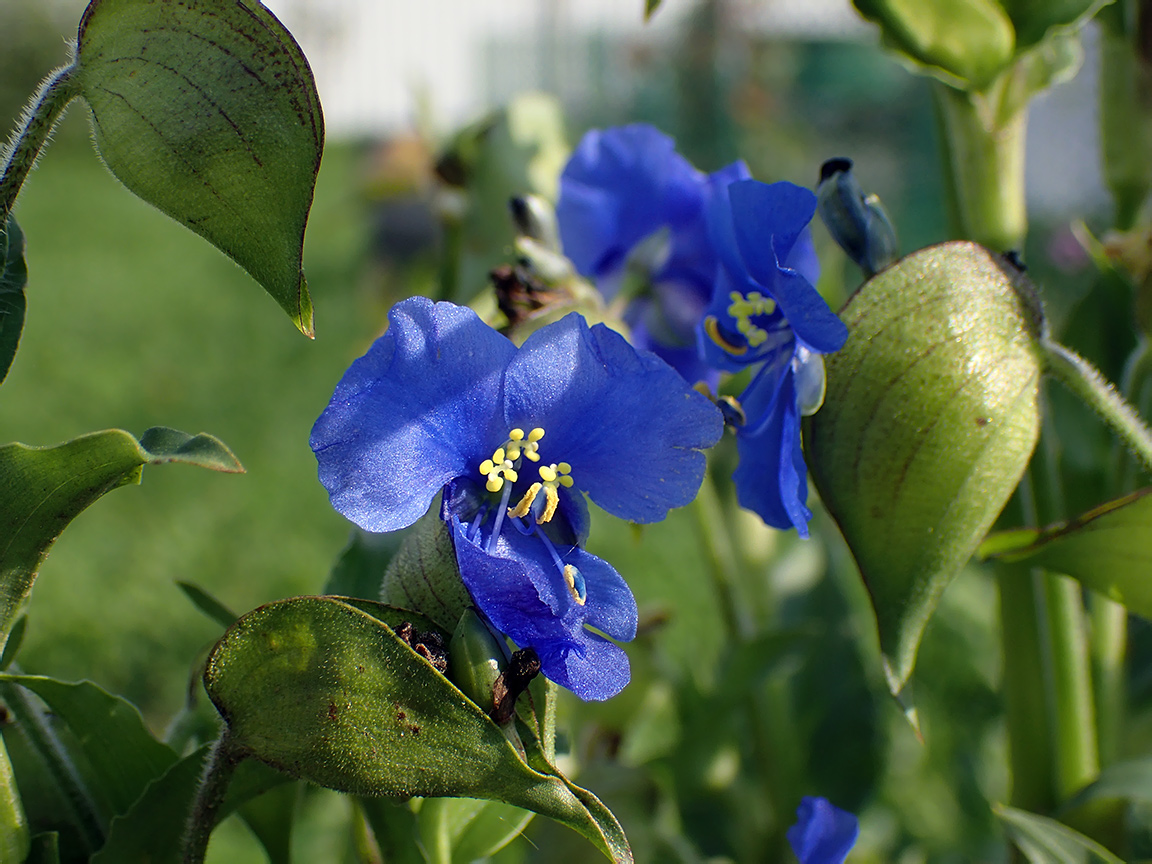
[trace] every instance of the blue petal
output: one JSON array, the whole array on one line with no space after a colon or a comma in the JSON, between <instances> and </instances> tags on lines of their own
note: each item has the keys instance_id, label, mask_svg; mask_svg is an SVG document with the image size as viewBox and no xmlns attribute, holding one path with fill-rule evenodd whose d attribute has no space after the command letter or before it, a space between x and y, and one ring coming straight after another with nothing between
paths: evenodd
<instances>
[{"instance_id":1,"label":"blue petal","mask_svg":"<svg viewBox=\"0 0 1152 864\"><path fill-rule=\"evenodd\" d=\"M453 535L460 574L475 603L496 629L510 637L519 647L532 647L540 657L542 671L547 677L586 700L602 700L616 694L629 680L628 658L620 648L584 628L586 622L617 638L628 640L635 636L637 613L635 601L620 575L607 563L578 548L565 550L562 559L580 569L586 583L586 604L576 604L541 540L512 531L503 532L490 552L466 538L461 522L453 520Z\"/></svg>"},{"instance_id":2,"label":"blue petal","mask_svg":"<svg viewBox=\"0 0 1152 864\"><path fill-rule=\"evenodd\" d=\"M743 267L752 278L769 291L800 338L814 350L825 353L838 350L847 338L847 329L808 280L798 272L783 267L815 212L816 197L810 190L784 182L768 185L754 181L739 181L728 187L733 234Z\"/></svg>"},{"instance_id":3,"label":"blue petal","mask_svg":"<svg viewBox=\"0 0 1152 864\"><path fill-rule=\"evenodd\" d=\"M621 265L635 245L664 226L676 228L690 222L701 208L705 178L675 151L675 141L649 125L637 124L603 130L591 130L581 140L561 176L557 218L564 251L582 274L596 278Z\"/></svg>"},{"instance_id":4,"label":"blue petal","mask_svg":"<svg viewBox=\"0 0 1152 864\"><path fill-rule=\"evenodd\" d=\"M807 524L812 514L805 505L807 497L807 473L801 448L800 421L790 355L785 354L777 362L761 368L740 399L747 418L747 424L736 432L739 464L733 476L740 506L758 514L766 524L781 529L795 528L800 537L808 537Z\"/></svg>"},{"instance_id":5,"label":"blue petal","mask_svg":"<svg viewBox=\"0 0 1152 864\"><path fill-rule=\"evenodd\" d=\"M859 831L858 819L852 814L838 808L823 798L805 796L797 811L798 822L787 830L786 835L800 864L842 864L856 842Z\"/></svg>"},{"instance_id":6,"label":"blue petal","mask_svg":"<svg viewBox=\"0 0 1152 864\"><path fill-rule=\"evenodd\" d=\"M416 297L392 307L389 329L349 368L312 431L310 442L319 463L319 476L337 511L368 531L393 531L413 523L427 510L433 497L452 478L473 473L507 435L501 410L503 371L516 352L512 343L485 324L469 309Z\"/></svg>"},{"instance_id":7,"label":"blue petal","mask_svg":"<svg viewBox=\"0 0 1152 864\"><path fill-rule=\"evenodd\" d=\"M620 335L600 324L590 329L582 317L574 313L541 329L528 338L510 365L505 380L507 421L521 427L541 426L547 431L539 449L543 462L570 462L575 487L587 493L596 504L614 515L637 522L660 521L670 509L691 502L703 478L705 459L700 450L716 444L723 427L721 415L712 403L694 390L668 365L648 352L638 353Z\"/></svg>"}]
</instances>

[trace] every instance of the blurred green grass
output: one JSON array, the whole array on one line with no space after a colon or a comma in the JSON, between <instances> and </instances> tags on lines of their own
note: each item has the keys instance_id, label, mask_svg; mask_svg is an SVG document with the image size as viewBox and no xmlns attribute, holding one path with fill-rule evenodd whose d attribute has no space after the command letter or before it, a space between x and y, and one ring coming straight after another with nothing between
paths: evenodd
<instances>
[{"instance_id":1,"label":"blurred green grass","mask_svg":"<svg viewBox=\"0 0 1152 864\"><path fill-rule=\"evenodd\" d=\"M310 428L350 360L362 353L384 319L362 279L367 226L357 182L357 147L330 145L325 154L306 241L305 268L317 308L317 339L309 342L252 279L213 247L126 192L103 168L84 135L73 133L86 119L75 109L57 145L49 147L19 198L16 215L27 237L28 312L20 349L0 393L0 439L45 446L102 428L119 427L138 435L153 424L215 434L228 444L247 468L247 475L229 477L172 465L145 470L142 486L114 491L79 517L55 545L36 583L21 661L27 670L67 678L91 678L136 702L156 726L178 708L192 663L219 631L182 596L174 580L195 581L239 613L281 596L318 592L347 534L347 523L330 508L307 443Z\"/></svg>"}]
</instances>

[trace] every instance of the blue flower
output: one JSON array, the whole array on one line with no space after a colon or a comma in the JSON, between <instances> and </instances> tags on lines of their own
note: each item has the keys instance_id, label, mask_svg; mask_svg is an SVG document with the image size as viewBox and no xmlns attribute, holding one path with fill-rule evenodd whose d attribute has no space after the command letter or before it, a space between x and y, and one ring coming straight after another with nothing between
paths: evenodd
<instances>
[{"instance_id":1,"label":"blue flower","mask_svg":"<svg viewBox=\"0 0 1152 864\"><path fill-rule=\"evenodd\" d=\"M654 522L695 497L706 464L700 449L715 444L722 427L718 411L660 359L634 349L617 333L572 314L535 332L519 349L466 308L416 297L392 307L389 330L346 373L311 433L321 479L337 511L367 530L380 532L406 528L426 512L436 495L442 493L441 516L452 531L460 574L480 612L519 646L535 648L545 675L585 699L606 699L629 681L628 659L619 647L586 628L626 642L636 634L636 604L625 582L610 565L583 550L589 519L583 493L611 514L637 522Z\"/></svg>"},{"instance_id":2,"label":"blue flower","mask_svg":"<svg viewBox=\"0 0 1152 864\"><path fill-rule=\"evenodd\" d=\"M695 329L712 294L717 262L709 237L706 216L714 191L750 174L741 162L706 176L675 151L675 141L649 125L637 124L589 132L582 138L561 176L557 216L563 250L583 276L594 280L609 301L619 295L630 261L647 269L647 289L629 301L623 315L636 346L654 351L691 382L715 379L715 373L703 364L695 348ZM643 243L663 231L667 236L654 248ZM637 254L647 259L637 263Z\"/></svg>"},{"instance_id":3,"label":"blue flower","mask_svg":"<svg viewBox=\"0 0 1152 864\"><path fill-rule=\"evenodd\" d=\"M753 366L752 378L740 398L745 420L736 430L740 463L733 476L739 503L776 528L795 527L802 538L808 536L807 473L801 448L800 417L816 410L823 400L824 378L822 355L839 349L847 337L847 329L813 287L819 272L808 225L815 211L816 197L810 190L784 182L769 185L742 179L718 191L712 198L707 220L720 264L712 299L697 332L701 354L713 367L736 373Z\"/></svg>"},{"instance_id":4,"label":"blue flower","mask_svg":"<svg viewBox=\"0 0 1152 864\"><path fill-rule=\"evenodd\" d=\"M785 833L800 864L842 864L857 840L859 829L858 820L854 815L836 807L822 797L805 797L802 800L797 812L798 822Z\"/></svg>"}]
</instances>

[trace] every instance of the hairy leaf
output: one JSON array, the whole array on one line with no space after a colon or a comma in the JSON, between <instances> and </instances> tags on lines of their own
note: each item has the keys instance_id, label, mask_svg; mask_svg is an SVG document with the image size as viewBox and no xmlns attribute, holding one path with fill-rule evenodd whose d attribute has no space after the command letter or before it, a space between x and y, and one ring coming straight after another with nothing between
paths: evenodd
<instances>
[{"instance_id":1,"label":"hairy leaf","mask_svg":"<svg viewBox=\"0 0 1152 864\"><path fill-rule=\"evenodd\" d=\"M954 242L919 250L867 282L849 301L842 313L851 333L843 349L827 358L827 399L808 427L810 463L817 488L848 542L871 595L892 693L898 693L911 675L921 634L945 587L967 561L1003 507L1027 464L1039 432L1038 396L1041 362L1035 342L1039 334L1040 314L1028 286L1020 284L1018 271L974 243Z\"/></svg>"},{"instance_id":2,"label":"hairy leaf","mask_svg":"<svg viewBox=\"0 0 1152 864\"><path fill-rule=\"evenodd\" d=\"M253 0L92 0L81 19L77 39L77 74L81 95L90 108L96 146L110 171L135 194L199 234L235 260L275 298L305 335L313 334L313 310L301 264L304 232L323 146L323 119L310 67L291 35L263 5Z\"/></svg>"},{"instance_id":3,"label":"hairy leaf","mask_svg":"<svg viewBox=\"0 0 1152 864\"><path fill-rule=\"evenodd\" d=\"M631 852L617 822L593 795L572 785L545 761L527 726L521 729L532 760L526 763L488 717L381 620L409 614L381 609L379 616L366 612L375 605L361 600L354 606L337 598L301 597L266 605L241 618L210 653L205 672L205 688L230 727L233 740L255 757L293 776L357 795L484 798L501 801L547 815L581 833L612 861L632 862Z\"/></svg>"}]
</instances>

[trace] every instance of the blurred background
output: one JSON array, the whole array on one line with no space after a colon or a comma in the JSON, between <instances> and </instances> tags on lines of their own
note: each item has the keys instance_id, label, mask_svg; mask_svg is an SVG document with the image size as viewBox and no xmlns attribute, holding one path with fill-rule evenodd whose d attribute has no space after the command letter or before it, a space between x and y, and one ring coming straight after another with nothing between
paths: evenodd
<instances>
[{"instance_id":1,"label":"blurred background","mask_svg":"<svg viewBox=\"0 0 1152 864\"><path fill-rule=\"evenodd\" d=\"M249 473L227 477L175 466L145 470L142 487L117 490L81 516L56 543L37 584L21 661L28 672L91 679L135 702L158 732L181 706L192 672L220 631L177 590L176 580L195 582L238 613L283 596L319 592L350 531L317 482L307 435L343 371L381 331L390 303L415 292L465 301L485 286L487 270L508 258L513 231L502 202L525 190L550 195L570 147L588 127L645 120L674 136L682 153L704 171L744 158L758 179L814 185L825 158L849 156L864 187L881 194L906 252L948 237L929 88L879 49L875 31L843 0L669 0L645 26L642 0L428 0L273 0L267 3L295 35L312 63L326 116L327 144L306 240L305 267L316 308L317 339L309 343L243 272L201 240L131 196L102 168L89 143L85 110L74 105L20 197L16 213L28 240L28 311L20 351L0 394L0 440L46 445L110 426L139 434L154 424L217 435L232 448ZM813 740L826 742L811 769L846 807L861 807L880 793L912 814L921 836L887 844L902 862L989 859L987 804L1003 783L1003 739L995 693L998 673L992 586L977 572L952 587L923 647L921 667L950 663L947 686L918 692L929 745L920 745L882 692L866 598L843 552L751 528L745 534L760 546L778 595L823 609L835 633L808 662L835 690L810 700L829 714L810 718ZM1031 117L1028 164L1034 258L1057 324L1087 291L1089 263L1067 227L1106 208L1094 131L1094 44L1090 28L1080 75L1037 100ZM597 525L592 544L628 578L657 635L636 645L634 697L605 707L598 723L650 701L652 730L661 728L660 693L644 683L651 664L706 683L717 661L719 618L700 564L691 523L677 515L639 535L623 525ZM11 127L38 80L65 60L83 0L0 0L0 125ZM614 805L638 849L661 847L636 825L647 807L629 775L597 772L591 761L584 782ZM837 306L859 279L823 234L824 293ZM321 796L299 844L333 842L339 800ZM654 733L631 744L607 736L586 746L620 750L637 766L660 755L661 739ZM217 841L216 861L263 860L237 824ZM903 831L879 817L864 824L878 849ZM723 754L704 754L712 782L724 784ZM516 841L508 860L527 855L528 843ZM305 848L299 860L331 860Z\"/></svg>"}]
</instances>

